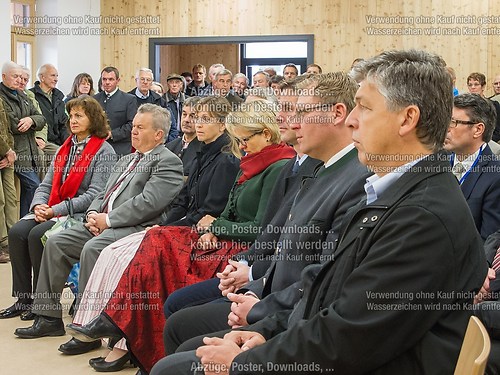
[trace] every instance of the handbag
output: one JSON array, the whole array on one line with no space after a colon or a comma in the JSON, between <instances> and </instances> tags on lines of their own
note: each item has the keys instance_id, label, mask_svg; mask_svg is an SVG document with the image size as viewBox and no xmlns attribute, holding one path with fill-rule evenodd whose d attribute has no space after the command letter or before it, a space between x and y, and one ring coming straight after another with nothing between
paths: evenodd
<instances>
[{"instance_id":1,"label":"handbag","mask_svg":"<svg viewBox=\"0 0 500 375\"><path fill-rule=\"evenodd\" d=\"M64 218L57 218L55 224L48 230L44 234L41 238L41 243L45 246L47 239L56 234L66 229L71 227L80 222L79 220L75 219L74 214L73 204L69 198L64 201L67 206L69 214Z\"/></svg>"}]
</instances>

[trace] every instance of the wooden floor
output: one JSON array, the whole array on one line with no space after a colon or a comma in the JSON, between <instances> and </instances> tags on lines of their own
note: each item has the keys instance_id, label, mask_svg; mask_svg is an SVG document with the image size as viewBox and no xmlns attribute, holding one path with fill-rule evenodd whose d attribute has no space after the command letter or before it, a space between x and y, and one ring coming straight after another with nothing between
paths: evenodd
<instances>
[{"instance_id":1,"label":"wooden floor","mask_svg":"<svg viewBox=\"0 0 500 375\"><path fill-rule=\"evenodd\" d=\"M105 355L107 351L104 346L100 349L86 354L74 356L66 356L57 350L59 345L69 340L72 336L66 336L26 340L17 338L13 333L16 328L29 326L33 322L25 322L16 317L11 319L0 319L0 374L11 375L70 375L97 374L87 363L90 358ZM6 264L0 264L0 309L10 306L15 301L11 296L11 270L10 263ZM66 324L72 321L66 313L71 300L64 300L65 310L63 318ZM126 368L119 374L136 374L137 368Z\"/></svg>"}]
</instances>

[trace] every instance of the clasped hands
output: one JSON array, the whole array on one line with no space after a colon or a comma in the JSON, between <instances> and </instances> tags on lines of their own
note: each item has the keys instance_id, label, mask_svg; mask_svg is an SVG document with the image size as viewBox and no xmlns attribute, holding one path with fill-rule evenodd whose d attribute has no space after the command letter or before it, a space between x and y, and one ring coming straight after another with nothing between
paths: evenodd
<instances>
[{"instance_id":1,"label":"clasped hands","mask_svg":"<svg viewBox=\"0 0 500 375\"><path fill-rule=\"evenodd\" d=\"M45 222L49 220L54 217L54 214L53 209L46 204L37 204L33 209L35 217L35 221L36 221L40 223Z\"/></svg>"},{"instance_id":2,"label":"clasped hands","mask_svg":"<svg viewBox=\"0 0 500 375\"><path fill-rule=\"evenodd\" d=\"M239 262L231 259L227 262L229 263L222 272L217 273L216 276L220 279L218 288L221 290L223 296L227 296L228 293L233 293L235 292L249 282L249 277L250 267L245 263Z\"/></svg>"},{"instance_id":3,"label":"clasped hands","mask_svg":"<svg viewBox=\"0 0 500 375\"><path fill-rule=\"evenodd\" d=\"M216 249L218 242L218 238L213 233L207 232L200 236L197 243L198 248L205 250ZM216 218L210 215L206 215L199 220L196 226L197 231L201 233L208 231L212 223Z\"/></svg>"},{"instance_id":4,"label":"clasped hands","mask_svg":"<svg viewBox=\"0 0 500 375\"><path fill-rule=\"evenodd\" d=\"M88 229L90 233L96 236L103 232L105 229L109 228L106 221L107 214L105 213L99 213L95 211L93 211L87 214L87 222L83 225Z\"/></svg>"},{"instance_id":5,"label":"clasped hands","mask_svg":"<svg viewBox=\"0 0 500 375\"><path fill-rule=\"evenodd\" d=\"M490 299L491 298L490 289L490 281L495 279L496 275L495 271L491 268L489 268L484 282L483 285L480 290L477 294L474 299L474 303L476 304Z\"/></svg>"},{"instance_id":6,"label":"clasped hands","mask_svg":"<svg viewBox=\"0 0 500 375\"><path fill-rule=\"evenodd\" d=\"M205 375L219 374L228 374L231 368L231 364L236 356L244 351L264 344L266 340L262 335L256 332L248 331L233 331L226 334L223 339L214 337L205 337L203 341L205 345L200 347L196 350L196 356L198 356L205 370Z\"/></svg>"}]
</instances>

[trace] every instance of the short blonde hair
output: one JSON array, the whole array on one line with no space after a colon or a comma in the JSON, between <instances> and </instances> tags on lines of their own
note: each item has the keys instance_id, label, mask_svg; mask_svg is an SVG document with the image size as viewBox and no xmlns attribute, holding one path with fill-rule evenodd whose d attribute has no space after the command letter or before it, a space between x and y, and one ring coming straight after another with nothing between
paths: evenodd
<instances>
[{"instance_id":1,"label":"short blonde hair","mask_svg":"<svg viewBox=\"0 0 500 375\"><path fill-rule=\"evenodd\" d=\"M241 103L238 111L231 112L226 119L226 128L231 137L233 143L237 144L234 132L235 129L243 129L253 133L261 132L267 129L271 136L270 141L271 144L279 144L281 140L278 123L277 122L275 107L274 103L266 100L256 100L249 103Z\"/></svg>"}]
</instances>

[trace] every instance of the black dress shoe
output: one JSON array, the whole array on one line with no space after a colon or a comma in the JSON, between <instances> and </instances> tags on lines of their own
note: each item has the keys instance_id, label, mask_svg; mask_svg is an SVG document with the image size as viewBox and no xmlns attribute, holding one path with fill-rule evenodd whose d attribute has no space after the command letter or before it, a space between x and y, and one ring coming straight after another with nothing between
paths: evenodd
<instances>
[{"instance_id":1,"label":"black dress shoe","mask_svg":"<svg viewBox=\"0 0 500 375\"><path fill-rule=\"evenodd\" d=\"M71 323L66 326L78 340L86 342L94 341L102 338L121 339L123 336L120 330L104 315L100 313L100 315L87 324L83 326L78 325Z\"/></svg>"},{"instance_id":2,"label":"black dress shoe","mask_svg":"<svg viewBox=\"0 0 500 375\"><path fill-rule=\"evenodd\" d=\"M37 315L33 313L29 310L27 311L25 311L21 314L20 319L23 321L27 321L34 320L36 316Z\"/></svg>"},{"instance_id":3,"label":"black dress shoe","mask_svg":"<svg viewBox=\"0 0 500 375\"><path fill-rule=\"evenodd\" d=\"M58 318L47 318L41 315L37 315L34 322L32 326L25 328L19 328L15 330L14 334L19 337L27 339L38 338L48 336L61 336L65 334L64 325L62 319Z\"/></svg>"},{"instance_id":4,"label":"black dress shoe","mask_svg":"<svg viewBox=\"0 0 500 375\"><path fill-rule=\"evenodd\" d=\"M101 362L105 361L105 357L97 357L89 359L89 365L92 366L93 366L94 363Z\"/></svg>"},{"instance_id":5,"label":"black dress shoe","mask_svg":"<svg viewBox=\"0 0 500 375\"><path fill-rule=\"evenodd\" d=\"M123 369L126 363L130 361L131 357L129 353L126 353L125 355L121 357L114 361L108 362L107 363L104 359L101 361L95 361L91 363L89 360L90 365L95 371L100 372L114 372L119 371Z\"/></svg>"},{"instance_id":6,"label":"black dress shoe","mask_svg":"<svg viewBox=\"0 0 500 375\"><path fill-rule=\"evenodd\" d=\"M61 344L58 350L63 353L69 355L74 355L83 354L96 349L100 348L102 344L101 340L97 340L90 342L84 342L77 339L73 337L67 343Z\"/></svg>"},{"instance_id":7,"label":"black dress shoe","mask_svg":"<svg viewBox=\"0 0 500 375\"><path fill-rule=\"evenodd\" d=\"M18 301L9 307L0 311L0 319L6 319L16 317L22 314L23 312L28 311L31 309L31 301L27 302L25 301Z\"/></svg>"}]
</instances>

